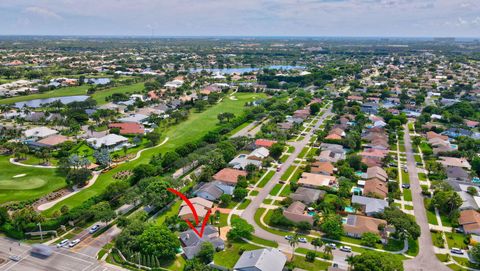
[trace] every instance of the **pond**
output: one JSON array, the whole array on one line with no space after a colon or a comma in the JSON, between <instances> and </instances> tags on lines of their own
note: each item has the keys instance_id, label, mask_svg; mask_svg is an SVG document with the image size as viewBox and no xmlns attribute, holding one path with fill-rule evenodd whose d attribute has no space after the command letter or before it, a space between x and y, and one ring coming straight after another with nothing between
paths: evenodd
<instances>
[{"instance_id":1,"label":"pond","mask_svg":"<svg viewBox=\"0 0 480 271\"><path fill-rule=\"evenodd\" d=\"M19 102L15 103L15 107L19 108L23 108L25 106L33 108L37 108L40 107L45 104L51 103L58 100L63 104L68 104L74 102L79 102L87 100L90 96L82 95L78 95L76 96L70 96L56 97L41 99L37 99L21 102Z\"/></svg>"},{"instance_id":2,"label":"pond","mask_svg":"<svg viewBox=\"0 0 480 271\"><path fill-rule=\"evenodd\" d=\"M219 68L212 69L208 68L204 69L198 68L194 69L190 69L191 74L192 73L198 73L204 70L208 72L224 74L231 74L235 73L242 74L246 72L250 72L257 71L263 68L262 68L241 67L243 68L229 68L217 69ZM306 68L302 66L280 65L274 65L266 67L265 68L269 69L288 70L297 69L301 70Z\"/></svg>"}]
</instances>

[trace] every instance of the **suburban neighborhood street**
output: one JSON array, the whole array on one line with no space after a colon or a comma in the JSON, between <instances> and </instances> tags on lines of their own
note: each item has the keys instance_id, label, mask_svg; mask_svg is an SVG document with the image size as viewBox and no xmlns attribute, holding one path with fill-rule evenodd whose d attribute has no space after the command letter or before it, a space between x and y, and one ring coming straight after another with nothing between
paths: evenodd
<instances>
[{"instance_id":1,"label":"suburban neighborhood street","mask_svg":"<svg viewBox=\"0 0 480 271\"><path fill-rule=\"evenodd\" d=\"M419 254L414 259L405 261L405 270L413 270L424 271L429 270L444 271L451 270L440 262L437 258L435 254L425 208L416 166L408 127L406 125L404 129L405 134L404 138L408 172L410 180L410 189L411 189L416 221L421 229L421 235L418 240L419 244Z\"/></svg>"}]
</instances>

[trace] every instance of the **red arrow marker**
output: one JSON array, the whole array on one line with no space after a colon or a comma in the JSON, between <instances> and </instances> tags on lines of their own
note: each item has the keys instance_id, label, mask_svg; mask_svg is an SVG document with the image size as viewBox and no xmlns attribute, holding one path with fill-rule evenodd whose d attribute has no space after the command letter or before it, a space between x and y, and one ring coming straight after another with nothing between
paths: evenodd
<instances>
[{"instance_id":1,"label":"red arrow marker","mask_svg":"<svg viewBox=\"0 0 480 271\"><path fill-rule=\"evenodd\" d=\"M194 217L196 226L198 226L199 222L198 214L197 213L195 208L191 202L185 195L180 192L176 190L171 188L167 188L167 190L176 195L180 197L187 205L191 210ZM202 238L204 231L206 225L211 214L211 210L208 210L208 211L202 223L200 232L198 232L194 225L187 219L185 219L186 222L191 229L201 238Z\"/></svg>"}]
</instances>

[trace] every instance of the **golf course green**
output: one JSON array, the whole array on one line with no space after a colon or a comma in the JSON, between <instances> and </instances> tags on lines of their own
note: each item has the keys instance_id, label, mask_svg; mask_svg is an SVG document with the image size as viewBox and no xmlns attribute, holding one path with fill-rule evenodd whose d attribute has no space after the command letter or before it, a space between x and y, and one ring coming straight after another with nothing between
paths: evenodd
<instances>
[{"instance_id":1,"label":"golf course green","mask_svg":"<svg viewBox=\"0 0 480 271\"><path fill-rule=\"evenodd\" d=\"M247 93L234 93L235 99L230 99L230 97L226 97L219 103L199 113L191 113L189 119L169 128L162 135L163 138L169 138L167 142L161 146L144 151L141 155L139 159L123 164L105 173L100 175L94 185L58 203L51 208L43 212L47 217L64 205L72 208L79 205L86 200L101 193L113 181L113 177L117 172L125 170L130 170L139 164L148 163L151 157L155 154L168 152L188 142L195 141L203 137L208 132L214 129L218 123L217 114L224 112L230 112L239 115L244 109L245 103L257 99L265 97L265 94Z\"/></svg>"},{"instance_id":2,"label":"golf course green","mask_svg":"<svg viewBox=\"0 0 480 271\"><path fill-rule=\"evenodd\" d=\"M66 183L64 177L56 175L55 169L46 169L30 167L24 167L11 164L9 160L10 158L6 156L0 156L0 204L10 201L19 201L33 199L40 197L58 189L65 187Z\"/></svg>"}]
</instances>

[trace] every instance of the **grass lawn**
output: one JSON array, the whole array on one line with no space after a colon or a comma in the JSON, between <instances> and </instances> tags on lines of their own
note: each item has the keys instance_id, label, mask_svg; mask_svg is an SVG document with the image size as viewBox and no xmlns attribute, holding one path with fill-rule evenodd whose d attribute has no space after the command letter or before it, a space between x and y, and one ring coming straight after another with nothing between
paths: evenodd
<instances>
[{"instance_id":1,"label":"grass lawn","mask_svg":"<svg viewBox=\"0 0 480 271\"><path fill-rule=\"evenodd\" d=\"M284 154L286 155L282 155L279 160L280 160L281 163L285 163L287 160L289 156L288 154Z\"/></svg>"},{"instance_id":2,"label":"grass lawn","mask_svg":"<svg viewBox=\"0 0 480 271\"><path fill-rule=\"evenodd\" d=\"M243 129L247 126L253 122L250 121L248 121L244 123L239 126L228 133L227 136L231 136L236 134L238 132Z\"/></svg>"},{"instance_id":3,"label":"grass lawn","mask_svg":"<svg viewBox=\"0 0 480 271\"><path fill-rule=\"evenodd\" d=\"M237 209L242 210L246 209L247 208L251 201L250 199L245 199L238 207Z\"/></svg>"},{"instance_id":4,"label":"grass lawn","mask_svg":"<svg viewBox=\"0 0 480 271\"><path fill-rule=\"evenodd\" d=\"M4 203L10 201L20 201L24 200L35 199L66 186L65 178L56 174L56 169L44 169L38 168L17 166L10 163L8 156L0 156L0 177L0 203ZM13 177L26 174L24 177Z\"/></svg>"},{"instance_id":5,"label":"grass lawn","mask_svg":"<svg viewBox=\"0 0 480 271\"><path fill-rule=\"evenodd\" d=\"M400 146L399 144L399 151L401 152L405 152L405 147L402 143Z\"/></svg>"},{"instance_id":6,"label":"grass lawn","mask_svg":"<svg viewBox=\"0 0 480 271\"><path fill-rule=\"evenodd\" d=\"M181 205L181 201L179 200L174 203L174 204L158 217L157 222L159 225L163 224L165 220L167 217L176 216L178 213Z\"/></svg>"},{"instance_id":7,"label":"grass lawn","mask_svg":"<svg viewBox=\"0 0 480 271\"><path fill-rule=\"evenodd\" d=\"M275 172L276 171L269 171L258 185L259 188L263 188L271 179L274 176Z\"/></svg>"},{"instance_id":8,"label":"grass lawn","mask_svg":"<svg viewBox=\"0 0 480 271\"><path fill-rule=\"evenodd\" d=\"M431 233L433 245L439 248L444 248L445 246L441 231L439 232L434 231L436 232L431 231Z\"/></svg>"},{"instance_id":9,"label":"grass lawn","mask_svg":"<svg viewBox=\"0 0 480 271\"><path fill-rule=\"evenodd\" d=\"M231 269L233 268L235 264L241 256L241 250L246 251L251 250L260 249L261 247L245 242L235 242L226 244L225 250L215 253L214 258L214 263L221 266Z\"/></svg>"},{"instance_id":10,"label":"grass lawn","mask_svg":"<svg viewBox=\"0 0 480 271\"><path fill-rule=\"evenodd\" d=\"M402 179L402 183L407 184L409 184L410 183L409 174L405 172L402 169L401 173Z\"/></svg>"},{"instance_id":11,"label":"grass lawn","mask_svg":"<svg viewBox=\"0 0 480 271\"><path fill-rule=\"evenodd\" d=\"M407 201L412 201L412 197L411 190L409 189L405 189L403 190L404 200Z\"/></svg>"},{"instance_id":12,"label":"grass lawn","mask_svg":"<svg viewBox=\"0 0 480 271\"><path fill-rule=\"evenodd\" d=\"M409 247L406 253L407 255L415 257L419 253L419 249L418 240L409 239L408 242Z\"/></svg>"},{"instance_id":13,"label":"grass lawn","mask_svg":"<svg viewBox=\"0 0 480 271\"><path fill-rule=\"evenodd\" d=\"M144 82L139 82L141 83L136 83L134 84L115 87L110 88L103 90L99 90L95 92L95 93L91 95L92 98L97 101L97 103L101 105L106 103L108 102L104 99L107 97L115 93L129 94L133 94L135 92L141 92L144 88Z\"/></svg>"},{"instance_id":14,"label":"grass lawn","mask_svg":"<svg viewBox=\"0 0 480 271\"><path fill-rule=\"evenodd\" d=\"M421 157L420 155L414 155L414 158L415 162L420 163L422 162Z\"/></svg>"},{"instance_id":15,"label":"grass lawn","mask_svg":"<svg viewBox=\"0 0 480 271\"><path fill-rule=\"evenodd\" d=\"M449 257L448 254L436 254L437 259L442 262L447 262L449 261Z\"/></svg>"},{"instance_id":16,"label":"grass lawn","mask_svg":"<svg viewBox=\"0 0 480 271\"><path fill-rule=\"evenodd\" d=\"M442 223L443 226L451 227L451 222L449 218L445 215L440 214L440 216Z\"/></svg>"},{"instance_id":17,"label":"grass lawn","mask_svg":"<svg viewBox=\"0 0 480 271\"><path fill-rule=\"evenodd\" d=\"M293 153L295 150L296 149L292 146L288 146L288 148L287 152L289 153Z\"/></svg>"},{"instance_id":18,"label":"grass lawn","mask_svg":"<svg viewBox=\"0 0 480 271\"><path fill-rule=\"evenodd\" d=\"M285 181L289 180L288 179L292 174L296 167L296 166L293 165L289 167L280 178L281 180Z\"/></svg>"},{"instance_id":19,"label":"grass lawn","mask_svg":"<svg viewBox=\"0 0 480 271\"><path fill-rule=\"evenodd\" d=\"M480 264L475 264L471 262L467 259L462 257L453 256L452 258L458 263L463 266L475 269L480 269Z\"/></svg>"},{"instance_id":20,"label":"grass lawn","mask_svg":"<svg viewBox=\"0 0 480 271\"><path fill-rule=\"evenodd\" d=\"M150 159L154 154L165 153L174 149L188 142L192 142L201 138L207 133L216 127L218 123L217 114L224 112L230 112L238 115L243 112L245 103L260 98L264 98L265 94L251 93L236 93L237 100L225 99L220 103L211 107L204 111L199 113L191 113L189 119L170 128L162 133L165 137L169 137L169 139L164 145L144 151L141 155L139 159L125 163L99 176L95 184L87 188L63 201L59 202L55 206L44 212L45 215L49 216L55 211L60 209L64 205L72 208L81 204L87 199L97 195L104 191L107 186L113 181L113 176L118 172L125 170L130 170L140 164L148 163Z\"/></svg>"},{"instance_id":21,"label":"grass lawn","mask_svg":"<svg viewBox=\"0 0 480 271\"><path fill-rule=\"evenodd\" d=\"M408 210L413 210L414 209L413 206L409 205L404 205L405 209Z\"/></svg>"},{"instance_id":22,"label":"grass lawn","mask_svg":"<svg viewBox=\"0 0 480 271\"><path fill-rule=\"evenodd\" d=\"M287 184L282 191L281 190L280 196L284 197L288 196L291 192L290 185Z\"/></svg>"},{"instance_id":23,"label":"grass lawn","mask_svg":"<svg viewBox=\"0 0 480 271\"><path fill-rule=\"evenodd\" d=\"M255 190L251 191L249 195L252 196L256 196L260 193L258 192L260 191Z\"/></svg>"},{"instance_id":24,"label":"grass lawn","mask_svg":"<svg viewBox=\"0 0 480 271\"><path fill-rule=\"evenodd\" d=\"M418 177L420 181L426 181L426 174L424 173L418 173Z\"/></svg>"},{"instance_id":25,"label":"grass lawn","mask_svg":"<svg viewBox=\"0 0 480 271\"><path fill-rule=\"evenodd\" d=\"M309 147L304 147L300 153L299 152L298 158L304 158L304 157L307 153L309 149Z\"/></svg>"},{"instance_id":26,"label":"grass lawn","mask_svg":"<svg viewBox=\"0 0 480 271\"><path fill-rule=\"evenodd\" d=\"M465 243L465 235L458 233L446 232L445 234L448 245L450 248L454 247L463 249L467 249L468 247Z\"/></svg>"},{"instance_id":27,"label":"grass lawn","mask_svg":"<svg viewBox=\"0 0 480 271\"><path fill-rule=\"evenodd\" d=\"M425 198L424 201L424 205L426 209L426 213L428 222L429 224L438 225L437 219L434 211L430 210L428 207L430 204L430 199Z\"/></svg>"},{"instance_id":28,"label":"grass lawn","mask_svg":"<svg viewBox=\"0 0 480 271\"><path fill-rule=\"evenodd\" d=\"M273 196L276 196L277 194L280 190L283 185L281 184L276 184L272 189L269 194Z\"/></svg>"},{"instance_id":29,"label":"grass lawn","mask_svg":"<svg viewBox=\"0 0 480 271\"><path fill-rule=\"evenodd\" d=\"M297 256L295 256L292 264L297 268L314 271L319 270L327 270L328 268L331 264L327 262L318 260L316 258L314 262L310 262L306 261L305 257Z\"/></svg>"},{"instance_id":30,"label":"grass lawn","mask_svg":"<svg viewBox=\"0 0 480 271\"><path fill-rule=\"evenodd\" d=\"M249 240L255 243L263 245L270 247L276 248L278 247L278 243L275 241L274 241L263 239L259 237L252 235L250 239Z\"/></svg>"}]
</instances>

